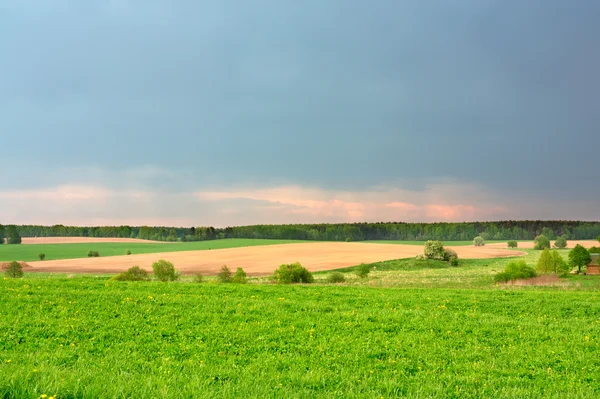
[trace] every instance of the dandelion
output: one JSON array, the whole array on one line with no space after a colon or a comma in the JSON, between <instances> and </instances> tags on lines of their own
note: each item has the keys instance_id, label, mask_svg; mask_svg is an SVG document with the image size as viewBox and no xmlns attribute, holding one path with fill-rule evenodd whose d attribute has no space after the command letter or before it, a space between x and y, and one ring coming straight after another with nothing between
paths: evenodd
<instances>
[{"instance_id":1,"label":"dandelion","mask_svg":"<svg viewBox=\"0 0 600 399\"><path fill-rule=\"evenodd\" d=\"M6 361L6 363L10 363L13 361L9 359L9 360Z\"/></svg>"}]
</instances>

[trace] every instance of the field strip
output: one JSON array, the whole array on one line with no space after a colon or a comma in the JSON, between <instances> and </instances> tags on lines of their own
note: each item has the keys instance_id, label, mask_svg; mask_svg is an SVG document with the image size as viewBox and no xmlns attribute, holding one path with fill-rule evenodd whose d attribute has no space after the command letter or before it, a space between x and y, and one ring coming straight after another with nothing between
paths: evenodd
<instances>
[{"instance_id":1,"label":"field strip","mask_svg":"<svg viewBox=\"0 0 600 399\"><path fill-rule=\"evenodd\" d=\"M33 267L29 271L42 272L87 273L115 273L123 271L132 266L137 265L149 271L153 262L159 259L165 259L174 263L175 267L184 274L201 273L209 275L217 273L222 265L227 265L232 269L242 267L250 275L258 276L270 274L281 264L286 263L299 262L312 271L330 270L352 266L359 264L413 257L423 253L423 245L400 245L328 242L273 245L212 250L172 252L110 257L72 259L37 262L27 262ZM518 256L525 253L513 250L479 247L455 247L460 258L473 259Z\"/></svg>"}]
</instances>

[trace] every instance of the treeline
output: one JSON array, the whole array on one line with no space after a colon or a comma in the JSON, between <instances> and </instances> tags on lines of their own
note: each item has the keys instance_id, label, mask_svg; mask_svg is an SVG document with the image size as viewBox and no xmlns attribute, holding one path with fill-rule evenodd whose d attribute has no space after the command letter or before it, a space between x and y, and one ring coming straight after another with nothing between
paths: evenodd
<instances>
[{"instance_id":1,"label":"treeline","mask_svg":"<svg viewBox=\"0 0 600 399\"><path fill-rule=\"evenodd\" d=\"M416 241L437 240L457 241L462 240L470 241L478 235L487 240L532 240L538 235L543 234L551 240L563 235L567 240L580 239L592 239L600 236L600 222L562 221L500 221L496 222L451 223L374 223L328 224L278 225L261 225L220 228L208 227L197 227L187 228L143 226L139 227L121 226L83 227L58 225L52 226L36 226L32 225L16 226L21 237L44 237L57 236L138 238L161 241L198 241L228 238L247 238L334 241L394 240Z\"/></svg>"}]
</instances>

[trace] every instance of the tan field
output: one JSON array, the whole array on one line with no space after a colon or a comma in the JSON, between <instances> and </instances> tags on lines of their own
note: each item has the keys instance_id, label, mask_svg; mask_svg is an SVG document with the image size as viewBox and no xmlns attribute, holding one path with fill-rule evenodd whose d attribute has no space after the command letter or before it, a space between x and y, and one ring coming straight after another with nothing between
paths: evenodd
<instances>
[{"instance_id":1,"label":"tan field","mask_svg":"<svg viewBox=\"0 0 600 399\"><path fill-rule=\"evenodd\" d=\"M596 240L567 240L567 248L570 249L574 248L577 244L584 246L585 248L589 248L593 246L600 246L600 243ZM532 240L527 242L518 242L518 248L531 249L535 246ZM486 244L485 247L494 248L508 248L507 243L493 243L489 244ZM551 241L552 248L555 241Z\"/></svg>"},{"instance_id":2,"label":"tan field","mask_svg":"<svg viewBox=\"0 0 600 399\"><path fill-rule=\"evenodd\" d=\"M137 265L151 272L151 264L160 259L171 261L179 271L185 274L201 273L209 275L216 274L222 265L227 264L231 270L241 266L249 275L257 276L271 274L280 264L298 262L312 271L329 270L358 265L358 264L413 257L423 253L423 245L406 245L327 242L318 242L248 247L202 251L187 251L111 257L89 258L37 262L30 262L33 271L41 272L90 273L115 273L123 271L132 266ZM490 258L522 255L523 252L505 249L467 246L465 247L454 247L460 258Z\"/></svg>"},{"instance_id":3,"label":"tan field","mask_svg":"<svg viewBox=\"0 0 600 399\"><path fill-rule=\"evenodd\" d=\"M61 244L84 243L166 243L161 241L152 241L139 239L125 238L113 238L91 237L24 237L22 240L22 244Z\"/></svg>"}]
</instances>

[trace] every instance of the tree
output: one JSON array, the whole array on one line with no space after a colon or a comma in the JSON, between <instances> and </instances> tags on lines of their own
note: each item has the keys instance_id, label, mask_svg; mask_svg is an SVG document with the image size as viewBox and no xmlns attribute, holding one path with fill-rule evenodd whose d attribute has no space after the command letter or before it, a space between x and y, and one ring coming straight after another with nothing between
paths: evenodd
<instances>
[{"instance_id":1,"label":"tree","mask_svg":"<svg viewBox=\"0 0 600 399\"><path fill-rule=\"evenodd\" d=\"M46 253L40 253L38 256L41 262L42 261L44 260L46 255L44 254Z\"/></svg>"},{"instance_id":2,"label":"tree","mask_svg":"<svg viewBox=\"0 0 600 399\"><path fill-rule=\"evenodd\" d=\"M17 229L15 225L9 225L11 226L7 226L6 231L7 240L7 244L21 244L22 241Z\"/></svg>"},{"instance_id":3,"label":"tree","mask_svg":"<svg viewBox=\"0 0 600 399\"><path fill-rule=\"evenodd\" d=\"M569 265L564 260L560 254L557 250L553 250L552 252L552 256L551 263L553 272L558 275L564 275L568 273L569 269Z\"/></svg>"},{"instance_id":4,"label":"tree","mask_svg":"<svg viewBox=\"0 0 600 399\"><path fill-rule=\"evenodd\" d=\"M552 257L552 256L549 249L548 248L544 248L539 258L536 266L536 270L541 273L548 273L553 272Z\"/></svg>"},{"instance_id":5,"label":"tree","mask_svg":"<svg viewBox=\"0 0 600 399\"><path fill-rule=\"evenodd\" d=\"M3 268L5 271L6 276L10 278L19 278L23 277L22 265L19 262L13 261Z\"/></svg>"},{"instance_id":6,"label":"tree","mask_svg":"<svg viewBox=\"0 0 600 399\"><path fill-rule=\"evenodd\" d=\"M542 250L546 248L550 248L550 243L549 239L545 236L544 235L540 235L534 238L534 249L538 250Z\"/></svg>"},{"instance_id":7,"label":"tree","mask_svg":"<svg viewBox=\"0 0 600 399\"><path fill-rule=\"evenodd\" d=\"M557 238L554 244L555 247L561 249L563 249L567 247L567 242L564 236L561 236Z\"/></svg>"},{"instance_id":8,"label":"tree","mask_svg":"<svg viewBox=\"0 0 600 399\"><path fill-rule=\"evenodd\" d=\"M370 272L372 267L372 266L368 264L363 263L357 267L356 273L359 278L366 278Z\"/></svg>"},{"instance_id":9,"label":"tree","mask_svg":"<svg viewBox=\"0 0 600 399\"><path fill-rule=\"evenodd\" d=\"M4 226L0 225L0 245L4 244L5 240L5 230Z\"/></svg>"},{"instance_id":10,"label":"tree","mask_svg":"<svg viewBox=\"0 0 600 399\"><path fill-rule=\"evenodd\" d=\"M224 283L228 283L232 282L232 273L228 266L224 265L221 268L220 272L217 274L217 278L219 282Z\"/></svg>"},{"instance_id":11,"label":"tree","mask_svg":"<svg viewBox=\"0 0 600 399\"><path fill-rule=\"evenodd\" d=\"M424 251L425 258L439 260L444 260L445 256L446 256L446 252L441 241L430 241L425 242Z\"/></svg>"},{"instance_id":12,"label":"tree","mask_svg":"<svg viewBox=\"0 0 600 399\"><path fill-rule=\"evenodd\" d=\"M579 274L581 271L581 267L590 264L592 259L587 249L582 246L578 244L569 252L568 258L569 256L569 264L574 267L577 267Z\"/></svg>"},{"instance_id":13,"label":"tree","mask_svg":"<svg viewBox=\"0 0 600 399\"><path fill-rule=\"evenodd\" d=\"M238 267L234 275L233 276L231 282L239 284L243 284L247 283L247 276L245 271L240 267Z\"/></svg>"},{"instance_id":14,"label":"tree","mask_svg":"<svg viewBox=\"0 0 600 399\"><path fill-rule=\"evenodd\" d=\"M477 247L480 247L485 245L485 240L483 237L479 236L477 238L476 236L474 240L473 241L473 245Z\"/></svg>"},{"instance_id":15,"label":"tree","mask_svg":"<svg viewBox=\"0 0 600 399\"><path fill-rule=\"evenodd\" d=\"M175 269L173 263L162 259L153 263L152 266L154 276L159 280L164 282L177 280L179 278L179 274Z\"/></svg>"},{"instance_id":16,"label":"tree","mask_svg":"<svg viewBox=\"0 0 600 399\"><path fill-rule=\"evenodd\" d=\"M518 246L518 242L515 240L509 240L507 244L509 248L517 248Z\"/></svg>"}]
</instances>

